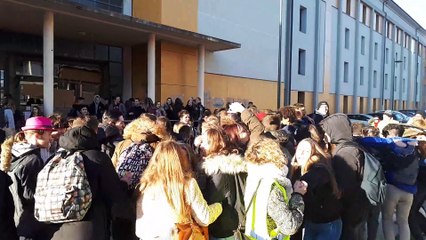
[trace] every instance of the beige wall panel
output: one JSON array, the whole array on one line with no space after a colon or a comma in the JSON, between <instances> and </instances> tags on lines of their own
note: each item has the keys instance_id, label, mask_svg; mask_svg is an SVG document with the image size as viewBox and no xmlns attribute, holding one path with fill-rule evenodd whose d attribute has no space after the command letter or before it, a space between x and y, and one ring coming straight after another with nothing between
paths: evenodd
<instances>
[{"instance_id":1,"label":"beige wall panel","mask_svg":"<svg viewBox=\"0 0 426 240\"><path fill-rule=\"evenodd\" d=\"M335 108L336 107L335 100L335 94L320 93L318 96L318 102L321 101L326 101L329 105L329 111L330 113L334 113L337 112Z\"/></svg>"},{"instance_id":2,"label":"beige wall panel","mask_svg":"<svg viewBox=\"0 0 426 240\"><path fill-rule=\"evenodd\" d=\"M168 84L161 84L160 88L161 90L161 102L164 103L168 97L172 97L170 98L175 99L178 97L181 98L184 104L184 106L186 105L187 101L190 97L196 97L197 91L197 87L195 86L172 85Z\"/></svg>"},{"instance_id":3,"label":"beige wall panel","mask_svg":"<svg viewBox=\"0 0 426 240\"><path fill-rule=\"evenodd\" d=\"M154 22L158 23L162 23L161 20L162 2L164 1L160 0L136 0L134 1L133 2L133 17L134 17Z\"/></svg>"},{"instance_id":4,"label":"beige wall panel","mask_svg":"<svg viewBox=\"0 0 426 240\"><path fill-rule=\"evenodd\" d=\"M305 104L305 110L307 114L309 114L313 112L314 112L313 101L313 93L311 92L305 92L305 101L304 106Z\"/></svg>"},{"instance_id":5,"label":"beige wall panel","mask_svg":"<svg viewBox=\"0 0 426 240\"><path fill-rule=\"evenodd\" d=\"M198 30L198 0L161 0L162 6L161 23L167 25L195 32L199 31Z\"/></svg>"},{"instance_id":6,"label":"beige wall panel","mask_svg":"<svg viewBox=\"0 0 426 240\"><path fill-rule=\"evenodd\" d=\"M346 113L350 113L354 112L353 105L354 97L352 96L348 96L348 101L349 103L348 108L348 112Z\"/></svg>"},{"instance_id":7,"label":"beige wall panel","mask_svg":"<svg viewBox=\"0 0 426 240\"><path fill-rule=\"evenodd\" d=\"M290 104L291 105L296 104L294 103L298 103L298 91L291 91Z\"/></svg>"},{"instance_id":8,"label":"beige wall panel","mask_svg":"<svg viewBox=\"0 0 426 240\"><path fill-rule=\"evenodd\" d=\"M161 43L161 84L170 84L192 86L197 86L197 71L198 67L197 60L197 50L176 45L167 43Z\"/></svg>"},{"instance_id":9,"label":"beige wall panel","mask_svg":"<svg viewBox=\"0 0 426 240\"><path fill-rule=\"evenodd\" d=\"M210 74L205 74L205 105L210 108L219 108L225 106L227 102L238 101L245 103L252 101L260 109L276 109L276 83L274 82L243 78Z\"/></svg>"}]
</instances>

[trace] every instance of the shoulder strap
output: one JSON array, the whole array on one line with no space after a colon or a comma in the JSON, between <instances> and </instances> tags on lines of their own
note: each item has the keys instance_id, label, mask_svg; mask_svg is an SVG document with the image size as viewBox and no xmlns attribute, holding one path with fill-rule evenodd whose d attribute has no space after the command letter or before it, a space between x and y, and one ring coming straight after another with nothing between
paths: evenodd
<instances>
[{"instance_id":1,"label":"shoulder strap","mask_svg":"<svg viewBox=\"0 0 426 240\"><path fill-rule=\"evenodd\" d=\"M261 178L258 183L254 193L246 209L245 213L247 214L248 210L251 206L255 197L257 193L257 191L259 187L262 180Z\"/></svg>"}]
</instances>

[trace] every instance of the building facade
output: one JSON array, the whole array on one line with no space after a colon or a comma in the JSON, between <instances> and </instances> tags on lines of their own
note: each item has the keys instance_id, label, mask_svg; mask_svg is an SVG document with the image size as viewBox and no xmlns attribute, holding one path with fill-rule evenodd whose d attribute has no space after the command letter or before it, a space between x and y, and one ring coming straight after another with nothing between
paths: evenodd
<instances>
[{"instance_id":1,"label":"building facade","mask_svg":"<svg viewBox=\"0 0 426 240\"><path fill-rule=\"evenodd\" d=\"M107 98L118 95L126 99L132 97L150 97L154 100L164 102L167 97L179 97L186 101L189 97L200 96L209 108L219 108L232 101L253 102L260 108L274 109L285 104L304 103L308 111L312 111L318 101L325 100L329 102L332 112L368 112L382 109L425 108L426 100L423 96L426 87L425 62L426 31L405 12L391 0L287 0L260 1L252 0L96 0L5 0L0 2L0 94L10 93L24 107L31 97L37 104L42 102L46 114L55 111L65 112L72 104L74 97L83 96L89 104L95 93Z\"/></svg>"},{"instance_id":2,"label":"building facade","mask_svg":"<svg viewBox=\"0 0 426 240\"><path fill-rule=\"evenodd\" d=\"M283 32L290 35L292 45L286 44L286 39L282 37L282 46L291 46L291 51L284 47L282 53L281 82L291 79L291 103L302 102L311 112L318 101L325 100L329 102L333 112L359 112L364 113L382 109L398 109L419 108L424 109L426 105L424 96L425 82L425 53L426 31L397 5L393 1L369 0L322 0L318 1L294 0L285 2L282 6L283 22ZM217 36L241 43L241 49L208 54L206 62L206 86L217 85L216 78L226 78L229 86L226 93L228 100L235 98L250 99L262 107L276 108L278 68L280 1L270 1L266 4L255 0L215 1L199 0L199 32ZM223 89L210 88L210 95L214 98L223 94ZM239 80L254 87L244 87L245 91L236 91ZM257 89L268 89L266 94L262 92L256 96ZM288 2L292 2L292 11L287 10ZM288 13L293 15L291 23L287 17ZM287 64L291 66L290 70L284 68ZM261 87L254 83L262 81ZM280 107L285 103L281 100Z\"/></svg>"}]
</instances>

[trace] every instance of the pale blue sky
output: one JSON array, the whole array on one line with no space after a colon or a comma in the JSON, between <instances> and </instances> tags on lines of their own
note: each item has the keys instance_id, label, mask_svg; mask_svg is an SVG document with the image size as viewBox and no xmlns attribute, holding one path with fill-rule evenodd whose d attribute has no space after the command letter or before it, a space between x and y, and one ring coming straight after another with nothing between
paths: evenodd
<instances>
[{"instance_id":1,"label":"pale blue sky","mask_svg":"<svg viewBox=\"0 0 426 240\"><path fill-rule=\"evenodd\" d=\"M425 29L426 29L426 16L425 12L426 8L426 0L392 0L396 3L403 9Z\"/></svg>"}]
</instances>

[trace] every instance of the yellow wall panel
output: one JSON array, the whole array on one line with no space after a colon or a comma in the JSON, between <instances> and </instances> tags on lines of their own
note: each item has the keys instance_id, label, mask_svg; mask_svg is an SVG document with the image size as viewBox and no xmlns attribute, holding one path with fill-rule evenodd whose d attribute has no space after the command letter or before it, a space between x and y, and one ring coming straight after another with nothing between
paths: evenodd
<instances>
[{"instance_id":1,"label":"yellow wall panel","mask_svg":"<svg viewBox=\"0 0 426 240\"><path fill-rule=\"evenodd\" d=\"M167 25L195 32L199 31L198 30L198 0L161 0L162 4L162 14L161 23Z\"/></svg>"},{"instance_id":2,"label":"yellow wall panel","mask_svg":"<svg viewBox=\"0 0 426 240\"><path fill-rule=\"evenodd\" d=\"M198 67L197 60L197 49L188 48L173 44L167 43L161 43L161 84L176 84L188 86L197 86L197 71Z\"/></svg>"},{"instance_id":3,"label":"yellow wall panel","mask_svg":"<svg viewBox=\"0 0 426 240\"><path fill-rule=\"evenodd\" d=\"M162 23L161 17L162 15L162 0L137 0L133 1L133 17L134 17L150 21L157 23Z\"/></svg>"},{"instance_id":4,"label":"yellow wall panel","mask_svg":"<svg viewBox=\"0 0 426 240\"><path fill-rule=\"evenodd\" d=\"M142 19L170 26L195 32L197 32L198 28L198 0L134 0L133 3L133 16Z\"/></svg>"},{"instance_id":5,"label":"yellow wall panel","mask_svg":"<svg viewBox=\"0 0 426 240\"><path fill-rule=\"evenodd\" d=\"M142 99L146 97L147 87L147 44L142 44L132 47L132 96L142 98Z\"/></svg>"},{"instance_id":6,"label":"yellow wall panel","mask_svg":"<svg viewBox=\"0 0 426 240\"><path fill-rule=\"evenodd\" d=\"M205 74L205 105L211 109L224 107L227 102L238 101L245 103L245 104L251 101L260 109L276 109L276 83L274 82L227 76L212 74Z\"/></svg>"},{"instance_id":7,"label":"yellow wall panel","mask_svg":"<svg viewBox=\"0 0 426 240\"><path fill-rule=\"evenodd\" d=\"M160 91L157 98L164 102L168 97L172 97L174 99L177 97L181 98L185 103L191 97L197 97L197 82L198 76L197 72L198 68L197 60L198 62L197 49L187 47L166 42L161 42L160 59L160 78L158 87Z\"/></svg>"}]
</instances>

